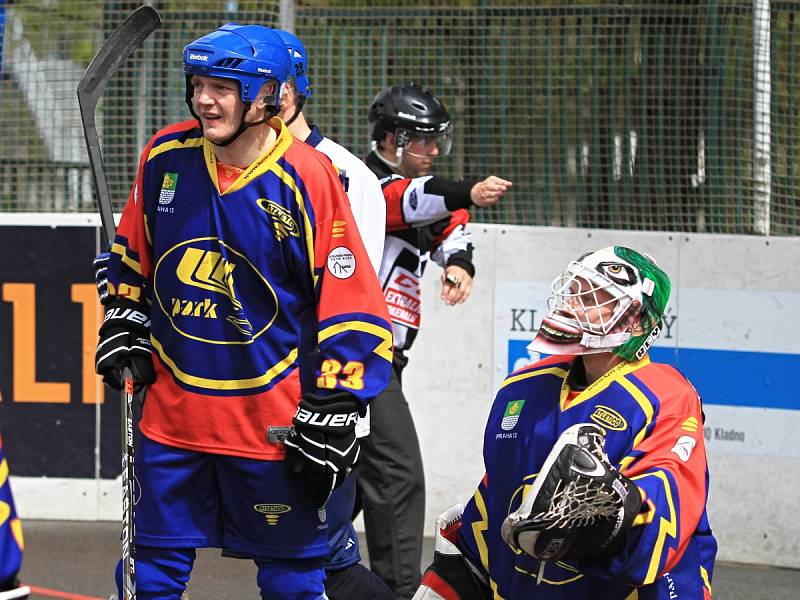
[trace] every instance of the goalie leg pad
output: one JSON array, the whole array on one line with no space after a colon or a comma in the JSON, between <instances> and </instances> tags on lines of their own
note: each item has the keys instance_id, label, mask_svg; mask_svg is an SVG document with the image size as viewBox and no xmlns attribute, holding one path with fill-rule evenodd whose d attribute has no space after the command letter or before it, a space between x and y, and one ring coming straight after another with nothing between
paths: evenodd
<instances>
[{"instance_id":1,"label":"goalie leg pad","mask_svg":"<svg viewBox=\"0 0 800 600\"><path fill-rule=\"evenodd\" d=\"M462 555L447 555L435 551L433 563L428 567L423 575L420 587L415 594L412 600L490 600L492 596L489 587L481 581Z\"/></svg>"},{"instance_id":2,"label":"goalie leg pad","mask_svg":"<svg viewBox=\"0 0 800 600\"><path fill-rule=\"evenodd\" d=\"M460 552L455 543L464 507L460 503L449 508L437 518L434 560L427 568L422 578L421 584L412 600L489 600L492 596L490 589L475 569Z\"/></svg>"}]
</instances>

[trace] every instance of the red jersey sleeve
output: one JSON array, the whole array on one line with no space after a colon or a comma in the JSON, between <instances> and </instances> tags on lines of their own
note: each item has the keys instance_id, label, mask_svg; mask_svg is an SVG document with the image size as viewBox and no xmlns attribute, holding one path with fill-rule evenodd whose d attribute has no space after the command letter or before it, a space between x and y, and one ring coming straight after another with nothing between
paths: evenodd
<instances>
[{"instance_id":1,"label":"red jersey sleeve","mask_svg":"<svg viewBox=\"0 0 800 600\"><path fill-rule=\"evenodd\" d=\"M623 576L634 585L646 585L673 568L681 559L689 541L695 533L706 508L708 477L703 431L703 419L700 400L693 386L679 373L668 366L658 364L659 368L645 374L640 371L642 381L659 399L660 407L643 439L635 441L633 449L621 462L621 471L637 485L643 495L643 505L633 524L626 548L613 559L611 566L602 566L600 573Z\"/></svg>"},{"instance_id":2,"label":"red jersey sleeve","mask_svg":"<svg viewBox=\"0 0 800 600\"><path fill-rule=\"evenodd\" d=\"M317 389L349 391L364 404L379 394L388 383L392 358L392 336L389 318L381 287L364 247L346 195L330 162L320 159L319 163L327 172L327 176L314 177L306 186L314 209L315 219L314 248L314 270L317 278L319 331L318 340L320 358L317 380Z\"/></svg>"}]
</instances>

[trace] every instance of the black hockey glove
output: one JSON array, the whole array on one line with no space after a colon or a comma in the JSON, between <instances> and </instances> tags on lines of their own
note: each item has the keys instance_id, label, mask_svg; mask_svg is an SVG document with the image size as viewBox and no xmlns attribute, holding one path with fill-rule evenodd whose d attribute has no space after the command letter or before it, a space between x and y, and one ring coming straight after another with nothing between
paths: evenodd
<instances>
[{"instance_id":1,"label":"black hockey glove","mask_svg":"<svg viewBox=\"0 0 800 600\"><path fill-rule=\"evenodd\" d=\"M360 447L355 435L355 425L358 417L359 403L352 395L345 391L325 396L320 396L310 393L303 396L293 420L294 427L284 441L286 448L286 467L291 474L305 471L311 485L312 497L317 506L323 507L334 489L340 485L356 466L360 453Z\"/></svg>"},{"instance_id":2,"label":"black hockey glove","mask_svg":"<svg viewBox=\"0 0 800 600\"><path fill-rule=\"evenodd\" d=\"M108 292L107 270L111 255L110 251L106 251L97 255L92 263L95 270L95 278L98 295L101 304L106 305L110 299Z\"/></svg>"},{"instance_id":3,"label":"black hockey glove","mask_svg":"<svg viewBox=\"0 0 800 600\"><path fill-rule=\"evenodd\" d=\"M500 533L507 543L542 561L566 559L598 559L614 554L624 540L642 504L641 494L635 484L611 465L604 451L604 433L598 426L584 423L572 426L563 433L548 456L533 486L524 499L520 508L505 519Z\"/></svg>"},{"instance_id":4,"label":"black hockey glove","mask_svg":"<svg viewBox=\"0 0 800 600\"><path fill-rule=\"evenodd\" d=\"M148 308L141 303L118 297L112 297L107 304L104 322L99 331L99 339L96 351L96 372L103 377L104 383L117 390L122 390L121 369L126 365L130 367L134 378L135 391L139 391L142 387L151 384L156 377L152 363L152 349L150 341L150 320Z\"/></svg>"}]
</instances>

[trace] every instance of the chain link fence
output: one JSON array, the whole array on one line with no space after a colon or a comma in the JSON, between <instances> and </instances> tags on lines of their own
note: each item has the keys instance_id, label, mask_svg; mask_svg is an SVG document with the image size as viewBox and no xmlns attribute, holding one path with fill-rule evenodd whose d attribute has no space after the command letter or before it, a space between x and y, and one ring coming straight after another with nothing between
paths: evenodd
<instances>
[{"instance_id":1,"label":"chain link fence","mask_svg":"<svg viewBox=\"0 0 800 600\"><path fill-rule=\"evenodd\" d=\"M183 45L226 22L290 23L308 47L313 94L304 111L327 134L363 157L369 146L368 104L382 86L411 79L423 83L442 99L454 118L455 141L451 155L437 161L437 173L455 178L496 174L514 181L514 189L498 207L475 212L483 222L624 229L798 235L800 186L800 0L772 1L681 0L615 3L571 0L497 5L484 1L391 3L355 1L257 2L178 0L154 3L165 23L111 80L97 114L109 185L118 209L124 203L142 145L163 124L187 118L180 60ZM6 139L0 151L0 211L95 211L75 94L78 79L107 34L139 3L84 0L1 0L3 33L0 121Z\"/></svg>"}]
</instances>

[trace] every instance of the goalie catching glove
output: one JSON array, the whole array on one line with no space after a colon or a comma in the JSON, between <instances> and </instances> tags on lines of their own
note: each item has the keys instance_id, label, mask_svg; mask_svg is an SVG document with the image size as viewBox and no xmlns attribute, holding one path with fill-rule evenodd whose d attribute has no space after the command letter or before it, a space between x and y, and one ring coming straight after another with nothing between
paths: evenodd
<instances>
[{"instance_id":1,"label":"goalie catching glove","mask_svg":"<svg viewBox=\"0 0 800 600\"><path fill-rule=\"evenodd\" d=\"M308 393L302 398L293 420L293 428L284 441L286 448L286 467L290 473L306 472L310 483L313 500L317 506L323 507L334 489L340 485L356 466L361 451L355 432L360 403L347 391L324 396Z\"/></svg>"},{"instance_id":2,"label":"goalie catching glove","mask_svg":"<svg viewBox=\"0 0 800 600\"><path fill-rule=\"evenodd\" d=\"M506 543L542 561L553 561L562 559L601 558L615 553L642 505L642 497L636 485L611 465L603 448L605 440L603 430L593 424L577 424L564 431L548 456L533 486L524 498L521 507L505 519L501 529L501 534Z\"/></svg>"},{"instance_id":3,"label":"goalie catching glove","mask_svg":"<svg viewBox=\"0 0 800 600\"><path fill-rule=\"evenodd\" d=\"M122 390L121 371L124 366L130 367L134 380L135 390L139 391L142 387L150 384L156 379L152 361L152 347L150 341L150 320L148 308L143 304L119 297L114 297L107 303L104 322L99 331L99 339L95 355L96 371L107 385L118 390Z\"/></svg>"}]
</instances>

